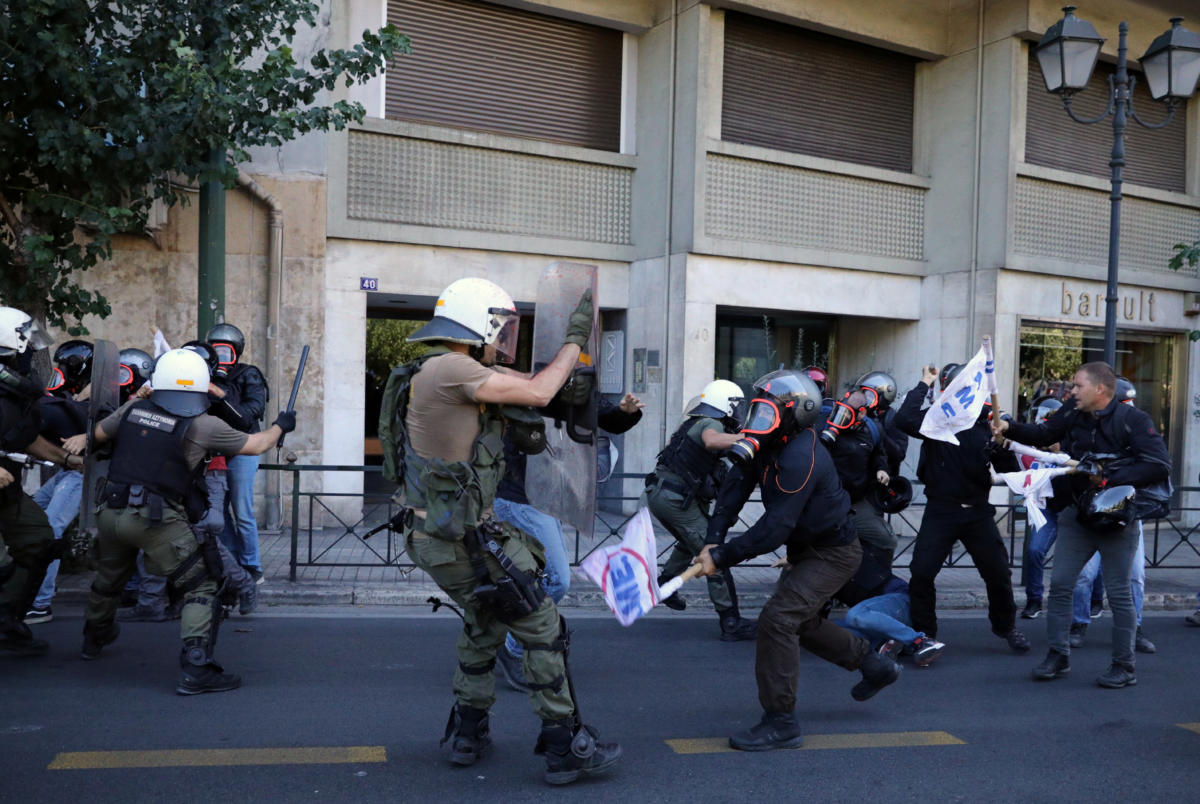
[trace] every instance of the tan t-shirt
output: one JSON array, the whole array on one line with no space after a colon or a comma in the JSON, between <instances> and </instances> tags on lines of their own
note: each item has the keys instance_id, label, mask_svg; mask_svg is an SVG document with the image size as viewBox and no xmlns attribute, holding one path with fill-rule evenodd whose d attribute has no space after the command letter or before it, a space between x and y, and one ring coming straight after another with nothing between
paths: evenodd
<instances>
[{"instance_id":1,"label":"tan t-shirt","mask_svg":"<svg viewBox=\"0 0 1200 804\"><path fill-rule=\"evenodd\" d=\"M495 371L467 355L454 352L430 358L413 379L406 421L408 435L414 450L423 458L439 458L446 461L470 461L472 444L479 433L480 404L475 401L475 392Z\"/></svg>"},{"instance_id":2,"label":"tan t-shirt","mask_svg":"<svg viewBox=\"0 0 1200 804\"><path fill-rule=\"evenodd\" d=\"M248 435L234 429L225 422L213 416L205 414L194 418L184 439L184 454L188 467L194 469L209 452L230 456L238 454L248 439ZM101 421L99 426L108 438L115 438L121 421L129 408L136 400L131 400Z\"/></svg>"}]
</instances>

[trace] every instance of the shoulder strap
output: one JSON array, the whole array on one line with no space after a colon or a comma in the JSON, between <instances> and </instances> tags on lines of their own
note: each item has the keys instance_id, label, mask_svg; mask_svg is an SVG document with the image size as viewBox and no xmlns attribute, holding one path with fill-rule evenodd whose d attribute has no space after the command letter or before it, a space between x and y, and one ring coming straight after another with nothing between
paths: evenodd
<instances>
[{"instance_id":1,"label":"shoulder strap","mask_svg":"<svg viewBox=\"0 0 1200 804\"><path fill-rule=\"evenodd\" d=\"M880 427L878 422L872 418L869 417L865 419L865 424L871 436L873 448L878 447L881 442L882 438Z\"/></svg>"}]
</instances>

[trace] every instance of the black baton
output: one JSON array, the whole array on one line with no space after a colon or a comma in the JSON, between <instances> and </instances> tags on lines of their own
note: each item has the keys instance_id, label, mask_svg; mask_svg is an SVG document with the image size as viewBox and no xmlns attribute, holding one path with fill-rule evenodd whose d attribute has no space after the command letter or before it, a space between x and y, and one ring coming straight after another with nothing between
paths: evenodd
<instances>
[{"instance_id":1,"label":"black baton","mask_svg":"<svg viewBox=\"0 0 1200 804\"><path fill-rule=\"evenodd\" d=\"M304 345L292 387L287 407L285 412L293 412L299 388L303 378L306 363L310 348L309 345ZM277 462L279 452L282 448L287 433L283 433L279 439L276 446L277 450Z\"/></svg>"}]
</instances>

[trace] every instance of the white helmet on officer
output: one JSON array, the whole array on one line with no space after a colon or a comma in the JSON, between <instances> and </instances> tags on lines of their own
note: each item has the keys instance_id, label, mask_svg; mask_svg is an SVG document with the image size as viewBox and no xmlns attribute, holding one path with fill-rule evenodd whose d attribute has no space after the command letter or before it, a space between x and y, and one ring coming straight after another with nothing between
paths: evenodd
<instances>
[{"instance_id":1,"label":"white helmet on officer","mask_svg":"<svg viewBox=\"0 0 1200 804\"><path fill-rule=\"evenodd\" d=\"M515 360L517 351L517 336L520 318L512 297L495 283L483 278L464 278L451 283L441 294L436 303L433 319L408 338L408 342L443 341L479 347L490 345L495 346L498 362L511 363Z\"/></svg>"},{"instance_id":2,"label":"white helmet on officer","mask_svg":"<svg viewBox=\"0 0 1200 804\"><path fill-rule=\"evenodd\" d=\"M209 367L204 358L194 351L183 349L173 349L160 356L156 361L150 383L153 390L153 402L160 407L179 416L197 416L206 412L210 404L208 393L210 378Z\"/></svg>"},{"instance_id":3,"label":"white helmet on officer","mask_svg":"<svg viewBox=\"0 0 1200 804\"><path fill-rule=\"evenodd\" d=\"M736 419L736 414L738 407L744 399L744 393L738 385L728 380L718 379L707 384L704 388L696 405L687 412L689 416L703 416L719 419Z\"/></svg>"},{"instance_id":4,"label":"white helmet on officer","mask_svg":"<svg viewBox=\"0 0 1200 804\"><path fill-rule=\"evenodd\" d=\"M53 341L39 327L30 315L18 309L10 307L0 307L0 358L11 357L25 353L28 349L39 350L47 348Z\"/></svg>"}]
</instances>

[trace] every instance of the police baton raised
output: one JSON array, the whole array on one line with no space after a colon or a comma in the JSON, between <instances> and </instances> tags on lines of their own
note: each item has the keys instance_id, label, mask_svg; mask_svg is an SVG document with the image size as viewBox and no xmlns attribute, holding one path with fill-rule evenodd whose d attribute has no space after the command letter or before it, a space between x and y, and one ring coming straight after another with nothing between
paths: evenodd
<instances>
[{"instance_id":1,"label":"police baton raised","mask_svg":"<svg viewBox=\"0 0 1200 804\"><path fill-rule=\"evenodd\" d=\"M299 388L303 378L306 363L310 348L308 344L303 347L295 378L292 385L291 392L286 410L286 412L293 412ZM276 446L276 462L278 463L280 454L286 435L286 432L280 436Z\"/></svg>"}]
</instances>

